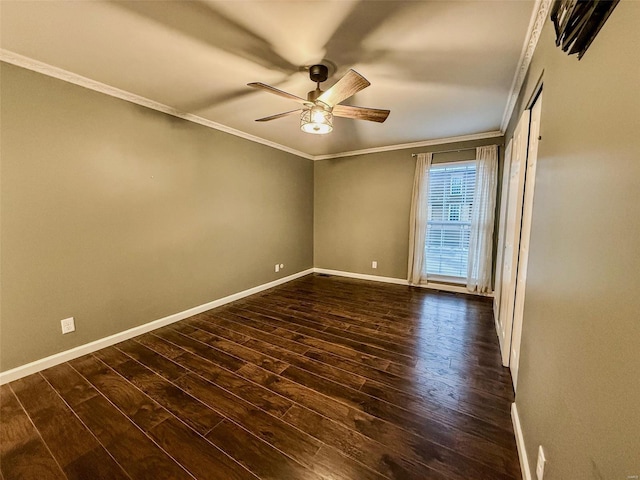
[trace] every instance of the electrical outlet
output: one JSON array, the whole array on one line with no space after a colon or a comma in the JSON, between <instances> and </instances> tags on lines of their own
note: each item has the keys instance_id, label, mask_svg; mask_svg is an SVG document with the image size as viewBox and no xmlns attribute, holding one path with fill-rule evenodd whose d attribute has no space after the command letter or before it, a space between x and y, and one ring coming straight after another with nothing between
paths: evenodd
<instances>
[{"instance_id":1,"label":"electrical outlet","mask_svg":"<svg viewBox=\"0 0 640 480\"><path fill-rule=\"evenodd\" d=\"M377 269L377 261L372 261L372 264L371 265L373 269Z\"/></svg>"},{"instance_id":2,"label":"electrical outlet","mask_svg":"<svg viewBox=\"0 0 640 480\"><path fill-rule=\"evenodd\" d=\"M544 471L546 462L546 458L542 447L540 444L538 451L538 457L537 461L536 470L537 480L543 480L544 475Z\"/></svg>"},{"instance_id":3,"label":"electrical outlet","mask_svg":"<svg viewBox=\"0 0 640 480\"><path fill-rule=\"evenodd\" d=\"M75 331L75 324L74 319L75 318L71 317L66 319L61 320L61 325L63 335L64 334L70 333Z\"/></svg>"},{"instance_id":4,"label":"electrical outlet","mask_svg":"<svg viewBox=\"0 0 640 480\"><path fill-rule=\"evenodd\" d=\"M284 267L284 264L280 264L279 267L281 270L284 269L285 265Z\"/></svg>"},{"instance_id":5,"label":"electrical outlet","mask_svg":"<svg viewBox=\"0 0 640 480\"><path fill-rule=\"evenodd\" d=\"M280 268L280 264L275 264L275 271L276 273L279 272Z\"/></svg>"}]
</instances>

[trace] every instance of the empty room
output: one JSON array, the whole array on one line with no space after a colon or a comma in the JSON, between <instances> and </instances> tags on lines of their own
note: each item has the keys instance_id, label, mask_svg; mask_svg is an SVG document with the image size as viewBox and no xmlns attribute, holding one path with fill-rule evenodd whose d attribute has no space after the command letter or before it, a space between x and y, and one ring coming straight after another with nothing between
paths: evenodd
<instances>
[{"instance_id":1,"label":"empty room","mask_svg":"<svg viewBox=\"0 0 640 480\"><path fill-rule=\"evenodd\" d=\"M90 0L0 0L0 480L164 480L639 480L640 473L640 0Z\"/></svg>"}]
</instances>

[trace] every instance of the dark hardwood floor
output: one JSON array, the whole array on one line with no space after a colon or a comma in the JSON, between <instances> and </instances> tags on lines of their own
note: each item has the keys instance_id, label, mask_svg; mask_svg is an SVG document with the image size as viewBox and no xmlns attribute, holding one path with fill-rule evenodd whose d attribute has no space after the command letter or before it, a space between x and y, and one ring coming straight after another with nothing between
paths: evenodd
<instances>
[{"instance_id":1,"label":"dark hardwood floor","mask_svg":"<svg viewBox=\"0 0 640 480\"><path fill-rule=\"evenodd\" d=\"M521 478L510 415L513 396L508 370L502 368L489 300L402 286L317 275L312 275L193 317L1 387L0 479L256 479L335 479L496 480Z\"/></svg>"}]
</instances>

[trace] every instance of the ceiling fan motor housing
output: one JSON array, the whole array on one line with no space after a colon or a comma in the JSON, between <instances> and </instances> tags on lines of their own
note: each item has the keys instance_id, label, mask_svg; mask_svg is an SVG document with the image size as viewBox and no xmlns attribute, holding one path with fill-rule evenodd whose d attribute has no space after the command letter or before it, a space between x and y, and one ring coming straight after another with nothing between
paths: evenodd
<instances>
[{"instance_id":1,"label":"ceiling fan motor housing","mask_svg":"<svg viewBox=\"0 0 640 480\"><path fill-rule=\"evenodd\" d=\"M317 83L321 83L327 80L328 76L328 67L322 64L312 65L309 69L309 76L312 81Z\"/></svg>"},{"instance_id":2,"label":"ceiling fan motor housing","mask_svg":"<svg viewBox=\"0 0 640 480\"><path fill-rule=\"evenodd\" d=\"M323 92L320 88L319 84L327 80L328 76L328 67L324 65L320 64L316 64L309 67L309 75L311 80L317 83L317 89L307 92L307 101L315 103L317 99Z\"/></svg>"}]
</instances>

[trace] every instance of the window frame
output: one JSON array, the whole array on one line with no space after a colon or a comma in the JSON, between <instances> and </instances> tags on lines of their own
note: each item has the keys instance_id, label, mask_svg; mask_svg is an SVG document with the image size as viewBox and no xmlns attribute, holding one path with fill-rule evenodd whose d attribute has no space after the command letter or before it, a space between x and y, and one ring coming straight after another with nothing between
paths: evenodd
<instances>
[{"instance_id":1,"label":"window frame","mask_svg":"<svg viewBox=\"0 0 640 480\"><path fill-rule=\"evenodd\" d=\"M446 283L456 285L465 285L467 281L466 275L461 277L436 274L431 274L424 272L427 274L426 279L427 283ZM433 169L444 168L476 166L478 162L474 159L471 160L449 161L444 162L432 163L430 167L430 178ZM454 185L450 184L449 189L449 195L462 195L462 190L459 194L450 193ZM460 219L462 216L462 207L460 207ZM447 209L447 216L448 218L450 213ZM432 206L429 203L429 212ZM428 238L425 236L425 245Z\"/></svg>"}]
</instances>

